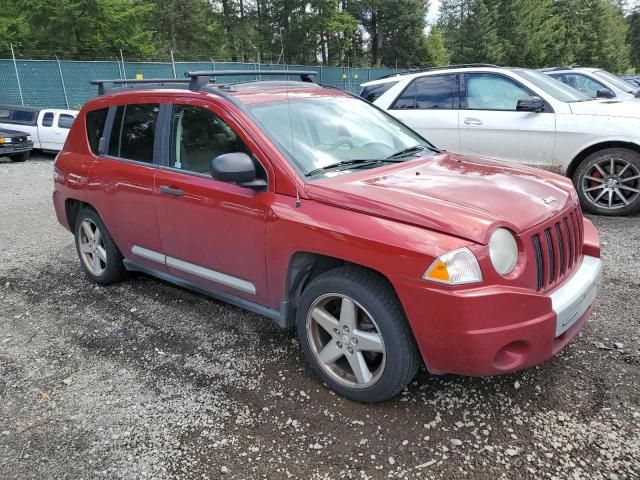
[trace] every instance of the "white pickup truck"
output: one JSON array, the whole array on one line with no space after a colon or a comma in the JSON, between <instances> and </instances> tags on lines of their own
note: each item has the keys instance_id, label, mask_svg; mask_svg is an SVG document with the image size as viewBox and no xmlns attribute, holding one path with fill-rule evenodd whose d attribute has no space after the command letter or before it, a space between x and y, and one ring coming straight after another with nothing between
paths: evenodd
<instances>
[{"instance_id":1,"label":"white pickup truck","mask_svg":"<svg viewBox=\"0 0 640 480\"><path fill-rule=\"evenodd\" d=\"M31 136L34 149L57 152L61 150L66 140L70 128L78 114L78 111L72 110L40 108L23 106L10 106L0 105L0 128L16 129Z\"/></svg>"}]
</instances>

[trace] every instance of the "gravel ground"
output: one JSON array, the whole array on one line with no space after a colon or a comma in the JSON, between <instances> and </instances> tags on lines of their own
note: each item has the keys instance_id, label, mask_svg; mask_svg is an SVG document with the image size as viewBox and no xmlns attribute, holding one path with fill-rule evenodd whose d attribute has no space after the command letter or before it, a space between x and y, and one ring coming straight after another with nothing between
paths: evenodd
<instances>
[{"instance_id":1,"label":"gravel ground","mask_svg":"<svg viewBox=\"0 0 640 480\"><path fill-rule=\"evenodd\" d=\"M494 378L434 377L422 372L403 394L383 404L368 406L350 402L326 390L306 365L295 337L264 318L139 274L116 287L96 287L83 278L70 234L56 223L51 201L52 156L17 164L0 160L0 322L0 478L96 478L209 479L226 478L268 478L335 479L339 478L618 479L640 478L640 218L593 218L602 238L606 277L597 307L581 335L557 357L536 369Z\"/></svg>"}]
</instances>

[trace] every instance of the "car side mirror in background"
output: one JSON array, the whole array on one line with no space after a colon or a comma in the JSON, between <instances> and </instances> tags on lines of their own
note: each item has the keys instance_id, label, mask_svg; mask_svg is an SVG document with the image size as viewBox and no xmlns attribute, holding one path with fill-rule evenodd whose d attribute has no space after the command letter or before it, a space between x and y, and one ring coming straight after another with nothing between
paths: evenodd
<instances>
[{"instance_id":1,"label":"car side mirror in background","mask_svg":"<svg viewBox=\"0 0 640 480\"><path fill-rule=\"evenodd\" d=\"M614 98L615 94L611 91L610 90L605 88L606 89L598 89L596 93L596 97L599 98Z\"/></svg>"},{"instance_id":2,"label":"car side mirror in background","mask_svg":"<svg viewBox=\"0 0 640 480\"><path fill-rule=\"evenodd\" d=\"M211 162L211 176L215 179L220 181L238 184L240 186L257 190L262 189L268 185L264 180L256 178L256 172L255 165L250 156L245 153L237 152L224 154L214 158Z\"/></svg>"},{"instance_id":3,"label":"car side mirror in background","mask_svg":"<svg viewBox=\"0 0 640 480\"><path fill-rule=\"evenodd\" d=\"M543 100L539 97L535 96L531 96L517 101L516 111L527 112L532 112L539 113L545 111L545 104Z\"/></svg>"}]
</instances>

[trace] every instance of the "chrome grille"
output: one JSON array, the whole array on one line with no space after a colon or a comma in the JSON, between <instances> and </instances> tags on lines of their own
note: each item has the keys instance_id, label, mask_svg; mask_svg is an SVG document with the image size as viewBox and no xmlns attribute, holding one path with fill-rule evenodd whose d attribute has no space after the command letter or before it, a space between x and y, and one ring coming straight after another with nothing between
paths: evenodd
<instances>
[{"instance_id":1,"label":"chrome grille","mask_svg":"<svg viewBox=\"0 0 640 480\"><path fill-rule=\"evenodd\" d=\"M532 245L536 263L537 277L537 290L542 290L556 283L570 273L578 261L583 241L582 214L578 206L543 227L532 236Z\"/></svg>"}]
</instances>

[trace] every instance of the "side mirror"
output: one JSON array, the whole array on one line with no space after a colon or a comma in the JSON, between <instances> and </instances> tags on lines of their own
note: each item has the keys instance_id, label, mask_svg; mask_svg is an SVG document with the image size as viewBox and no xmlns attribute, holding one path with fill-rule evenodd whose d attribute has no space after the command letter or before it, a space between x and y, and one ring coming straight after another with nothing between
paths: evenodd
<instances>
[{"instance_id":1,"label":"side mirror","mask_svg":"<svg viewBox=\"0 0 640 480\"><path fill-rule=\"evenodd\" d=\"M545 111L545 104L541 97L534 96L530 96L520 100L518 100L516 107L516 111L527 112L532 112L539 113Z\"/></svg>"},{"instance_id":2,"label":"side mirror","mask_svg":"<svg viewBox=\"0 0 640 480\"><path fill-rule=\"evenodd\" d=\"M615 94L610 90L605 88L603 89L598 89L596 93L596 97L599 98L615 98Z\"/></svg>"},{"instance_id":3,"label":"side mirror","mask_svg":"<svg viewBox=\"0 0 640 480\"><path fill-rule=\"evenodd\" d=\"M244 187L258 190L268 186L264 180L256 178L256 171L254 163L250 156L244 153L237 152L224 154L214 158L211 162L211 176L215 179L224 182L234 183Z\"/></svg>"}]
</instances>

